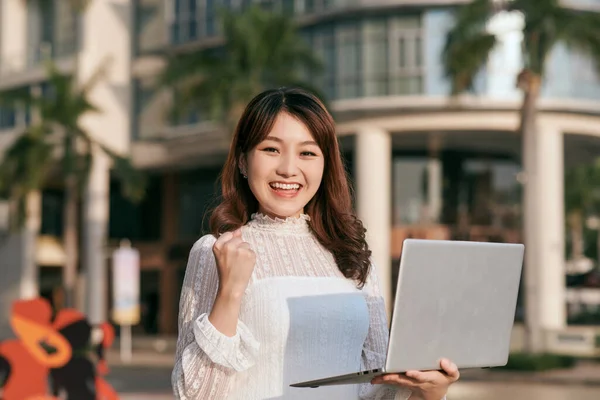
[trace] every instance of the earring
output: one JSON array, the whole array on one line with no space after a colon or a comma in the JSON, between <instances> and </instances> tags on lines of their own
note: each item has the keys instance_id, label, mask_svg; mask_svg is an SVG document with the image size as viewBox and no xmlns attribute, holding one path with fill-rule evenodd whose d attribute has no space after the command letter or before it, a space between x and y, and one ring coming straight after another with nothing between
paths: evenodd
<instances>
[{"instance_id":1,"label":"earring","mask_svg":"<svg viewBox=\"0 0 600 400\"><path fill-rule=\"evenodd\" d=\"M243 172L240 171L244 179L247 179L247 175Z\"/></svg>"}]
</instances>

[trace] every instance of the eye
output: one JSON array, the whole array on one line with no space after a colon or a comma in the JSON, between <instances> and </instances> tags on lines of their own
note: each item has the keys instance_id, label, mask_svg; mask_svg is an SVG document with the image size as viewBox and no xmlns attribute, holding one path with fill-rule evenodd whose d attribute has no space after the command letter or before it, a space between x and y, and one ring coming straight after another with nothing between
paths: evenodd
<instances>
[{"instance_id":1,"label":"eye","mask_svg":"<svg viewBox=\"0 0 600 400\"><path fill-rule=\"evenodd\" d=\"M317 154L313 152L309 151L305 151L300 154L303 156L317 156Z\"/></svg>"},{"instance_id":2,"label":"eye","mask_svg":"<svg viewBox=\"0 0 600 400\"><path fill-rule=\"evenodd\" d=\"M273 147L269 147L265 148L261 151L268 152L278 152L278 149L277 149Z\"/></svg>"}]
</instances>

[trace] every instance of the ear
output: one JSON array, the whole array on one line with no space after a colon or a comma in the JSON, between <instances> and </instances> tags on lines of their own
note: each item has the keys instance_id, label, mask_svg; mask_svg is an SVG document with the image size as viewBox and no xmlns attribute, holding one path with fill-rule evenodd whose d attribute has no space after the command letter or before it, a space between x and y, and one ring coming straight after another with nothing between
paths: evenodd
<instances>
[{"instance_id":1,"label":"ear","mask_svg":"<svg viewBox=\"0 0 600 400\"><path fill-rule=\"evenodd\" d=\"M239 157L238 164L239 170L242 175L247 176L247 163L246 154L241 154Z\"/></svg>"}]
</instances>

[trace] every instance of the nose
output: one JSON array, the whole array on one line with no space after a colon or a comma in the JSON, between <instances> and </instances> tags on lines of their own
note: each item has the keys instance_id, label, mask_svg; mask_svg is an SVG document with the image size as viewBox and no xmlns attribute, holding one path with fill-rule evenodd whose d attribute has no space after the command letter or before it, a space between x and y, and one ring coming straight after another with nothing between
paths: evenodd
<instances>
[{"instance_id":1,"label":"nose","mask_svg":"<svg viewBox=\"0 0 600 400\"><path fill-rule=\"evenodd\" d=\"M280 162L277 169L277 174L281 176L286 178L291 177L297 175L298 171L298 167L296 158L292 155L282 155L280 158Z\"/></svg>"}]
</instances>

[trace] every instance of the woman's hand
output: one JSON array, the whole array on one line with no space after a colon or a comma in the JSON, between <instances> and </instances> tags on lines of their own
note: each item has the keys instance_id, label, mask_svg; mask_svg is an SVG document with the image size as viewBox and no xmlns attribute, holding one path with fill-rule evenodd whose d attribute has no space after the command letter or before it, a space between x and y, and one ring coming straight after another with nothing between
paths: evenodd
<instances>
[{"instance_id":1,"label":"woman's hand","mask_svg":"<svg viewBox=\"0 0 600 400\"><path fill-rule=\"evenodd\" d=\"M237 330L237 325L242 299L254 269L256 260L256 255L248 243L241 239L241 228L233 232L226 232L218 238L213 246L213 253L215 257L219 279L219 285L213 307L208 318L212 325L219 331L225 335L231 337L235 335Z\"/></svg>"},{"instance_id":2,"label":"woman's hand","mask_svg":"<svg viewBox=\"0 0 600 400\"><path fill-rule=\"evenodd\" d=\"M218 238L213 246L213 252L215 256L219 278L219 294L236 297L242 295L246 289L252 274L256 261L256 255L248 243L243 241L241 233L241 227L233 232L227 232L223 234Z\"/></svg>"},{"instance_id":3,"label":"woman's hand","mask_svg":"<svg viewBox=\"0 0 600 400\"><path fill-rule=\"evenodd\" d=\"M442 371L408 371L404 374L387 374L374 378L371 383L374 384L392 384L402 386L411 390L414 394L409 398L412 400L442 400L446 394L450 385L458 380L460 375L457 366L449 360L443 358L440 363Z\"/></svg>"}]
</instances>

